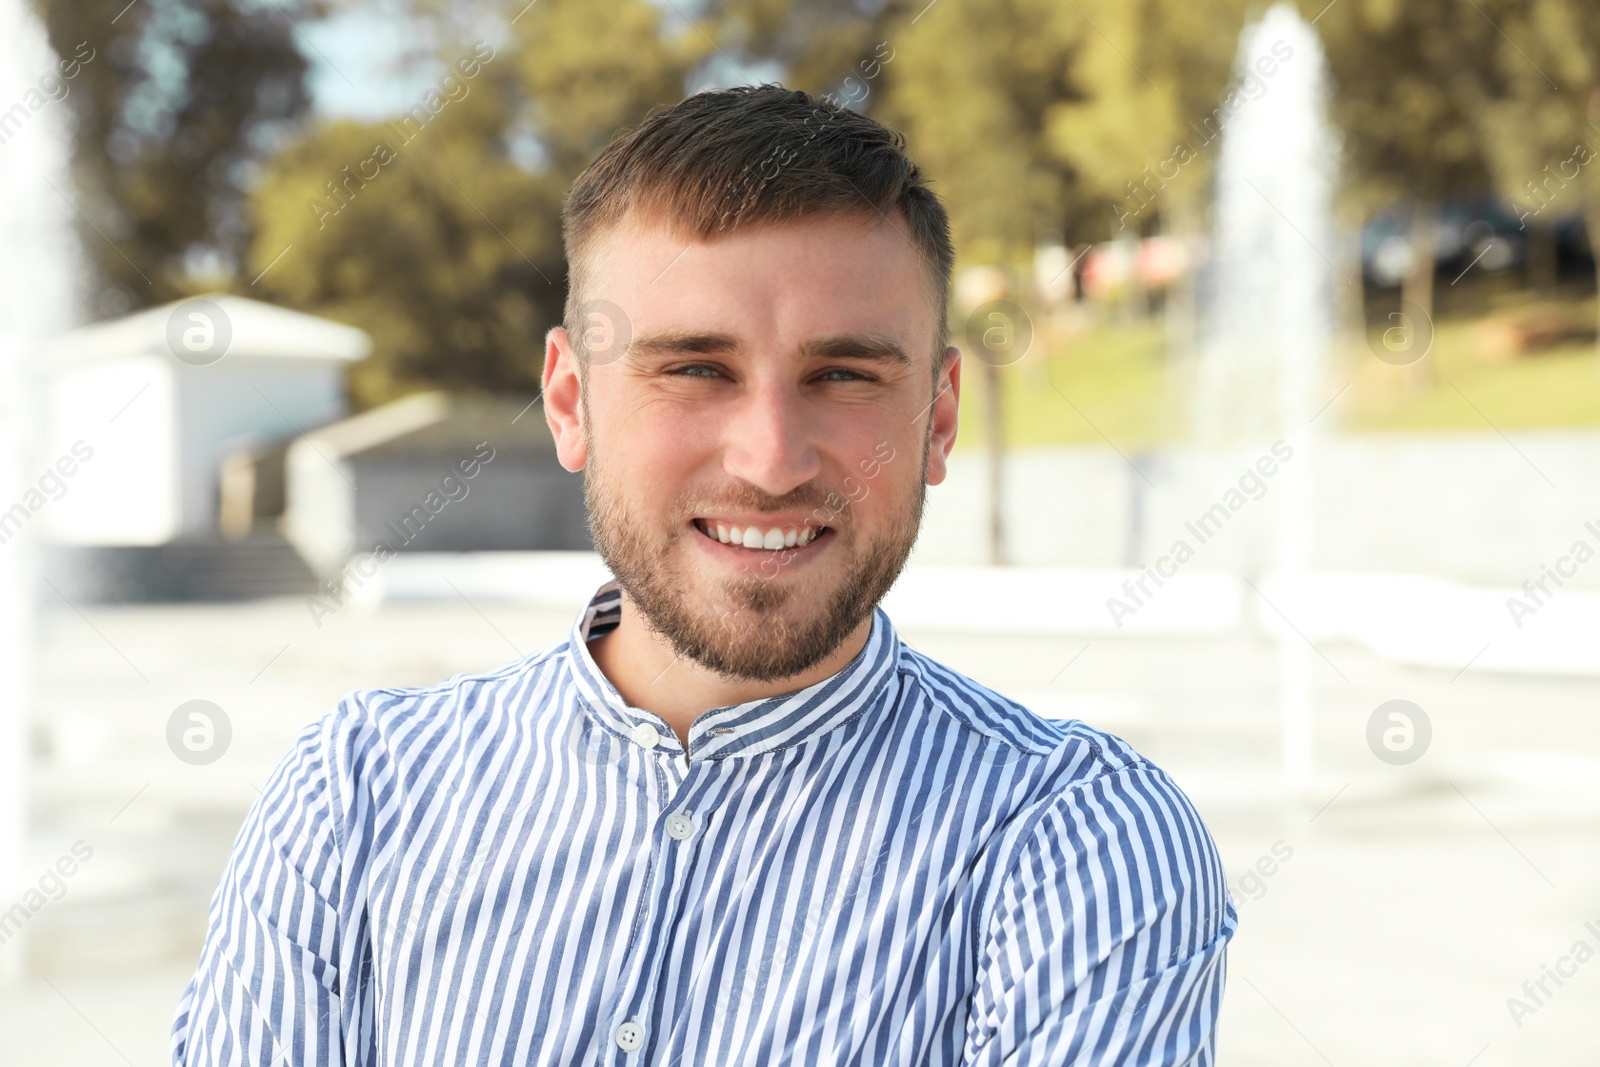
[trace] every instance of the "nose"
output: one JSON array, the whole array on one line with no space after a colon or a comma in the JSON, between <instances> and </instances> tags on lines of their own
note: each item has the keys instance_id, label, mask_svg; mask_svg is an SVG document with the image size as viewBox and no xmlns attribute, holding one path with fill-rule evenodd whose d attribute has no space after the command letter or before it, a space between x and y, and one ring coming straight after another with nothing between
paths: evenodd
<instances>
[{"instance_id":1,"label":"nose","mask_svg":"<svg viewBox=\"0 0 1600 1067\"><path fill-rule=\"evenodd\" d=\"M777 382L754 384L741 399L733 415L724 425L722 448L725 472L749 483L772 496L780 496L816 477L820 472L820 458L813 442L814 427L809 426L802 399L792 390Z\"/></svg>"}]
</instances>

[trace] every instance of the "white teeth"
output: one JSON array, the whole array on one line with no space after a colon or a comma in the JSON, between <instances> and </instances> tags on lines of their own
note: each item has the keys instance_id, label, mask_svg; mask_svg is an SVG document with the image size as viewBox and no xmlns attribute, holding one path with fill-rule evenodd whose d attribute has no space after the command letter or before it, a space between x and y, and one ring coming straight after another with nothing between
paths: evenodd
<instances>
[{"instance_id":1,"label":"white teeth","mask_svg":"<svg viewBox=\"0 0 1600 1067\"><path fill-rule=\"evenodd\" d=\"M713 523L708 520L698 520L702 530L722 543L746 548L773 551L807 545L822 531L818 528L806 527L796 529L772 528L764 531L755 527L730 526L724 523Z\"/></svg>"}]
</instances>

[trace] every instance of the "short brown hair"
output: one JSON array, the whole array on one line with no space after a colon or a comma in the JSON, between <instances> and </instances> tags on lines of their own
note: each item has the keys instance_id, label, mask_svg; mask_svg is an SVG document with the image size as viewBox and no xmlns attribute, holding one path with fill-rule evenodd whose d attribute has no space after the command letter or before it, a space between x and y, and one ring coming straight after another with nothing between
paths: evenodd
<instances>
[{"instance_id":1,"label":"short brown hair","mask_svg":"<svg viewBox=\"0 0 1600 1067\"><path fill-rule=\"evenodd\" d=\"M615 138L575 181L563 209L563 236L570 272L564 320L584 363L577 311L582 300L586 257L593 242L633 212L647 218L664 218L685 234L701 240L747 227L833 213L871 212L899 227L889 216L898 208L910 230L903 233L925 262L936 319L935 378L948 342L948 301L954 254L947 213L916 164L906 157L904 136L868 117L805 92L771 83L697 93Z\"/></svg>"}]
</instances>

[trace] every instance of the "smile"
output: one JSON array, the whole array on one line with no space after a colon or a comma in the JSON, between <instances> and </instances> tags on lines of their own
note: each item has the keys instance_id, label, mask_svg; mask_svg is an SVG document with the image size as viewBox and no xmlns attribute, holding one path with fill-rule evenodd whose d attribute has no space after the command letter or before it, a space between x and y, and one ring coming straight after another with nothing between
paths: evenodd
<instances>
[{"instance_id":1,"label":"smile","mask_svg":"<svg viewBox=\"0 0 1600 1067\"><path fill-rule=\"evenodd\" d=\"M829 531L829 527L818 525L778 526L742 525L729 521L710 518L695 518L692 523L700 533L710 539L731 547L755 551L774 552L789 548L803 547Z\"/></svg>"}]
</instances>

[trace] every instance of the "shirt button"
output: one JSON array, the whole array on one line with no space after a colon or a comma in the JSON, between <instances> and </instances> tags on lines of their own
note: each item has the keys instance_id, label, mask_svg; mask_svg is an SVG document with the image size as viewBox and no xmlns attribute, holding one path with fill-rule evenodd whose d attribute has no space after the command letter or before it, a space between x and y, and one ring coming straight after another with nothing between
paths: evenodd
<instances>
[{"instance_id":1,"label":"shirt button","mask_svg":"<svg viewBox=\"0 0 1600 1067\"><path fill-rule=\"evenodd\" d=\"M643 1034L643 1028L635 1022L627 1021L620 1024L616 1029L614 1035L615 1042L623 1051L632 1051L638 1048L642 1042Z\"/></svg>"},{"instance_id":2,"label":"shirt button","mask_svg":"<svg viewBox=\"0 0 1600 1067\"><path fill-rule=\"evenodd\" d=\"M651 724L646 722L635 725L630 733L635 741L643 747L648 749L656 747L660 741L660 732Z\"/></svg>"},{"instance_id":3,"label":"shirt button","mask_svg":"<svg viewBox=\"0 0 1600 1067\"><path fill-rule=\"evenodd\" d=\"M694 825L692 817L686 813L673 813L666 818L666 828L669 835L677 840L687 839L693 833Z\"/></svg>"}]
</instances>

